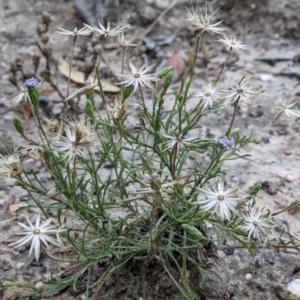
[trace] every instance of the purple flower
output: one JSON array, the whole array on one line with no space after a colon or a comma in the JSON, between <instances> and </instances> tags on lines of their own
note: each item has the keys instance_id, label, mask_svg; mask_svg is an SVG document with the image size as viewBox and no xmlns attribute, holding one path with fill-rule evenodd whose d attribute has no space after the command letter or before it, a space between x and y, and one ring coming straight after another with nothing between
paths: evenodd
<instances>
[{"instance_id":1,"label":"purple flower","mask_svg":"<svg viewBox=\"0 0 300 300\"><path fill-rule=\"evenodd\" d=\"M227 136L223 136L225 137L218 139L218 142L228 151L234 148L235 146L235 141L233 137L230 138L230 140Z\"/></svg>"},{"instance_id":2,"label":"purple flower","mask_svg":"<svg viewBox=\"0 0 300 300\"><path fill-rule=\"evenodd\" d=\"M39 86L39 81L35 78L33 77L29 79L26 79L24 83L27 88L35 88Z\"/></svg>"},{"instance_id":3,"label":"purple flower","mask_svg":"<svg viewBox=\"0 0 300 300\"><path fill-rule=\"evenodd\" d=\"M258 255L255 255L253 259L256 267L261 267L267 264L265 260Z\"/></svg>"}]
</instances>

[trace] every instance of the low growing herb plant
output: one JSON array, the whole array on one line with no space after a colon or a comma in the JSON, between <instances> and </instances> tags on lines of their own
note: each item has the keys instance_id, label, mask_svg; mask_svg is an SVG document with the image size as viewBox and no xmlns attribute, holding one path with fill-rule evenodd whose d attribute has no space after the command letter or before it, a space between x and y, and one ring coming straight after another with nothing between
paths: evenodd
<instances>
[{"instance_id":1,"label":"low growing herb plant","mask_svg":"<svg viewBox=\"0 0 300 300\"><path fill-rule=\"evenodd\" d=\"M100 37L101 43L118 35L122 50L122 69L118 75L120 91L112 102L104 91L102 78L98 72L96 81L69 95L69 84L62 118L48 119L41 115L39 107L41 82L36 78L28 78L21 92L13 101L26 101L30 104L38 132L38 138L33 138L27 133L21 120L16 118L14 123L25 144L12 155L0 159L0 175L26 191L32 200L30 206L38 209L39 213L29 217L24 208L20 209L20 215L26 214L26 223L19 222L22 238L13 243L14 247L30 245L29 255L38 260L42 252L51 258L71 263L69 269L62 273L54 274L41 286L19 284L27 289L22 295L52 296L69 286L77 287L81 282L85 282L85 292L87 299L94 293L99 293L103 284L121 268L134 263L141 265L140 270L151 265L160 265L186 299L198 299L190 283L189 273L198 274L200 280L205 274L207 253L214 247L220 246L218 236L237 242L247 249L258 260L261 245L280 250L292 245L291 237L286 237L276 222L277 213L258 207L255 198L260 188L258 184L246 193L227 182L224 161L242 158L241 149L258 140L258 136L244 136L241 129L234 127L240 106L247 105L262 91L260 87L249 84L246 77L242 77L239 82L230 84L228 89L222 88L222 80L228 58L212 82L195 93L191 89L199 81L195 70L197 56L204 44L206 34L220 36L219 41L230 47L228 56L235 50L243 50L246 46L235 38L228 37L220 22L213 23L214 12L210 12L206 7L202 10L188 9L188 20L195 28L196 43L186 71L182 78L180 87L173 92L173 67L167 67L155 73L152 66L139 67L129 61L131 73L123 72L127 47L136 46L123 35L126 27L94 26L85 25L82 29L71 31L60 29L59 33L73 36L73 48L79 35L95 35ZM214 139L201 134L203 116L230 106L233 112L221 137ZM51 178L51 185L43 183L35 170L26 170L22 165L23 158L29 155L39 161ZM68 109L69 104L82 94L86 97L84 114L75 117ZM135 128L128 126L133 101L139 104L140 111ZM290 106L284 104L279 107L278 116L268 126L272 125L284 111L289 116L299 116ZM55 257L49 250L50 245L61 248L68 247L72 253ZM166 93L173 93L173 104L171 110L165 111ZM95 97L100 97L106 110L100 110L96 104ZM102 270L96 278L90 276L97 266ZM6 286L19 285L7 282Z\"/></svg>"}]
</instances>

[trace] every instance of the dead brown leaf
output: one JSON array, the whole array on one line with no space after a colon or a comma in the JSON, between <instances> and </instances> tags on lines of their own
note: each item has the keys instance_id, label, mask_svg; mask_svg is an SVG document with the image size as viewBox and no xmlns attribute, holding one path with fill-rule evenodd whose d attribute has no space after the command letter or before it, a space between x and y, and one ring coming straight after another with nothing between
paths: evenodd
<instances>
[{"instance_id":1,"label":"dead brown leaf","mask_svg":"<svg viewBox=\"0 0 300 300\"><path fill-rule=\"evenodd\" d=\"M21 109L24 119L27 120L32 116L32 108L30 103L26 102L24 102L21 107Z\"/></svg>"},{"instance_id":2,"label":"dead brown leaf","mask_svg":"<svg viewBox=\"0 0 300 300\"><path fill-rule=\"evenodd\" d=\"M72 69L71 75L70 77L71 81L79 84L83 84L87 81L93 82L95 77L96 76L91 75L86 81L85 76L85 75L82 71L74 70ZM58 63L58 69L61 74L67 78L69 77L70 64L60 57ZM102 81L102 87L104 92L116 93L120 91L120 88L109 83L105 81Z\"/></svg>"},{"instance_id":3,"label":"dead brown leaf","mask_svg":"<svg viewBox=\"0 0 300 300\"><path fill-rule=\"evenodd\" d=\"M174 52L169 58L167 62L166 67L173 67L174 69L173 81L175 82L179 80L185 69L185 63L183 58L179 50L175 50Z\"/></svg>"}]
</instances>

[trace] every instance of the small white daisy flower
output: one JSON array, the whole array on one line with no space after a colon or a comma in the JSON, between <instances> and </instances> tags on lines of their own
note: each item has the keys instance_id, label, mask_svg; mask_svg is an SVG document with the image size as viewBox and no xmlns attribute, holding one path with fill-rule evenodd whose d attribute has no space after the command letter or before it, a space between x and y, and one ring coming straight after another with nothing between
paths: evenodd
<instances>
[{"instance_id":1,"label":"small white daisy flower","mask_svg":"<svg viewBox=\"0 0 300 300\"><path fill-rule=\"evenodd\" d=\"M220 98L219 92L217 88L214 84L210 83L210 84L206 86L203 90L198 93L196 93L195 92L194 97L200 98L201 102L203 106L203 109L206 109L208 106L211 110L213 107L213 103Z\"/></svg>"},{"instance_id":2,"label":"small white daisy flower","mask_svg":"<svg viewBox=\"0 0 300 300\"><path fill-rule=\"evenodd\" d=\"M110 28L110 23L108 23L106 28L101 24L99 20L98 21L99 27L95 26L87 25L89 24L84 24L84 27L92 32L94 32L105 38L106 38L109 36L117 36L126 30L126 26L118 26L114 28Z\"/></svg>"},{"instance_id":3,"label":"small white daisy flower","mask_svg":"<svg viewBox=\"0 0 300 300\"><path fill-rule=\"evenodd\" d=\"M183 146L194 145L190 142L196 138L194 137L188 137L180 135L171 136L167 135L164 135L162 136L170 140L165 143L164 143L166 147L165 150L170 149L177 145L179 147L177 148L181 148Z\"/></svg>"},{"instance_id":4,"label":"small white daisy flower","mask_svg":"<svg viewBox=\"0 0 300 300\"><path fill-rule=\"evenodd\" d=\"M300 118L300 110L290 109L296 105L296 102L294 102L290 104L286 104L286 103L282 101L283 102L279 103L277 107L280 111L280 113L284 112L288 118Z\"/></svg>"},{"instance_id":5,"label":"small white daisy flower","mask_svg":"<svg viewBox=\"0 0 300 300\"><path fill-rule=\"evenodd\" d=\"M271 230L271 228L272 224L269 217L264 214L263 215L263 211L256 208L251 207L247 213L246 213L242 216L244 223L241 227L243 229L247 231L248 233L248 239L252 238L256 240L261 240L262 236L266 236L267 232Z\"/></svg>"},{"instance_id":6,"label":"small white daisy flower","mask_svg":"<svg viewBox=\"0 0 300 300\"><path fill-rule=\"evenodd\" d=\"M153 67L153 65L148 67L144 65L138 70L130 61L129 64L132 74L119 74L120 77L125 79L125 80L117 84L123 84L126 86L133 86L133 92L135 92L139 86L141 87L146 86L151 89L151 84L149 83L157 81L159 79L154 75L156 74L147 74Z\"/></svg>"},{"instance_id":7,"label":"small white daisy flower","mask_svg":"<svg viewBox=\"0 0 300 300\"><path fill-rule=\"evenodd\" d=\"M22 101L24 99L25 102L29 102L30 101L29 92L28 94L28 89L26 88L21 87L21 91L20 92L17 96L12 99L12 102L15 104Z\"/></svg>"},{"instance_id":8,"label":"small white daisy flower","mask_svg":"<svg viewBox=\"0 0 300 300\"><path fill-rule=\"evenodd\" d=\"M237 38L233 37L222 36L224 37L217 40L230 48L230 52L233 48L233 50L243 50L247 48L248 46L239 41Z\"/></svg>"},{"instance_id":9,"label":"small white daisy flower","mask_svg":"<svg viewBox=\"0 0 300 300\"><path fill-rule=\"evenodd\" d=\"M135 47L139 45L136 44L131 43L133 42L133 38L126 38L123 32L119 35L118 39L120 46L125 49L126 48L131 47Z\"/></svg>"},{"instance_id":10,"label":"small white daisy flower","mask_svg":"<svg viewBox=\"0 0 300 300\"><path fill-rule=\"evenodd\" d=\"M18 235L26 235L19 240L9 245L19 247L31 243L29 254L30 257L34 251L35 260L38 260L40 256L42 244L43 245L48 248L50 243L56 246L60 247L62 246L62 242L60 238L59 233L63 232L63 229L58 229L49 224L54 220L49 219L40 225L40 215L38 215L34 226L27 216L24 216L29 226L23 224L19 222L19 225L24 229L24 232L16 233ZM52 235L56 235L56 239L51 236Z\"/></svg>"},{"instance_id":11,"label":"small white daisy flower","mask_svg":"<svg viewBox=\"0 0 300 300\"><path fill-rule=\"evenodd\" d=\"M244 76L239 82L237 85L228 87L230 89L225 91L221 91L225 94L225 98L231 98L231 103L233 104L237 102L238 100L240 105L247 105L252 103L255 96L256 95L262 92L262 89L258 86L248 84Z\"/></svg>"},{"instance_id":12,"label":"small white daisy flower","mask_svg":"<svg viewBox=\"0 0 300 300\"><path fill-rule=\"evenodd\" d=\"M212 209L217 210L222 220L226 219L230 221L231 213L237 214L236 207L239 201L240 201L238 193L238 187L232 187L225 191L224 188L224 182L219 180L218 184L217 191L200 188L198 189L204 194L205 198L199 198L198 202L203 210L208 211Z\"/></svg>"}]
</instances>

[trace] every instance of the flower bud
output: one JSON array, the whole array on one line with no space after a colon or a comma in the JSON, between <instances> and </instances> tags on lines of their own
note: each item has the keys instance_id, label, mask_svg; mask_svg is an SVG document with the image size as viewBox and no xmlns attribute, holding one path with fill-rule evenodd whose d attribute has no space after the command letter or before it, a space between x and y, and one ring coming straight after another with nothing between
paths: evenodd
<instances>
[{"instance_id":1,"label":"flower bud","mask_svg":"<svg viewBox=\"0 0 300 300\"><path fill-rule=\"evenodd\" d=\"M94 117L94 106L91 100L87 100L85 108L86 113L89 117L91 119L95 118Z\"/></svg>"},{"instance_id":2,"label":"flower bud","mask_svg":"<svg viewBox=\"0 0 300 300\"><path fill-rule=\"evenodd\" d=\"M28 93L32 104L36 107L38 107L39 103L39 94L37 88L39 85L39 81L35 78L33 77L29 79L26 79L24 83L28 90Z\"/></svg>"},{"instance_id":3,"label":"flower bud","mask_svg":"<svg viewBox=\"0 0 300 300\"><path fill-rule=\"evenodd\" d=\"M123 95L123 101L125 101L130 95L133 90L133 87L131 86L127 86L124 88Z\"/></svg>"},{"instance_id":4,"label":"flower bud","mask_svg":"<svg viewBox=\"0 0 300 300\"><path fill-rule=\"evenodd\" d=\"M167 68L163 68L157 75L157 77L161 79L162 78L167 76L168 75L173 73L173 69L175 68L172 67L165 67Z\"/></svg>"},{"instance_id":5,"label":"flower bud","mask_svg":"<svg viewBox=\"0 0 300 300\"><path fill-rule=\"evenodd\" d=\"M14 125L17 131L18 132L22 135L24 135L24 127L22 122L19 118L15 117L13 123L14 121Z\"/></svg>"}]
</instances>

